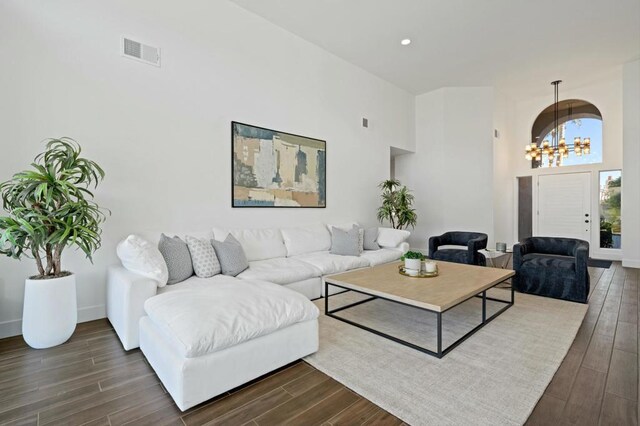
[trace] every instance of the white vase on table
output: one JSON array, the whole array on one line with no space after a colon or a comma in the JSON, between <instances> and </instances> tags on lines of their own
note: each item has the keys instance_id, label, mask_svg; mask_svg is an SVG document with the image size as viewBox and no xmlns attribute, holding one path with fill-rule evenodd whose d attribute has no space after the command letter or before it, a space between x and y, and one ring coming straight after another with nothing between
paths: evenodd
<instances>
[{"instance_id":1,"label":"white vase on table","mask_svg":"<svg viewBox=\"0 0 640 426\"><path fill-rule=\"evenodd\" d=\"M422 260L420 259L406 259L404 260L405 264L405 269L408 270L420 271L421 267Z\"/></svg>"}]
</instances>

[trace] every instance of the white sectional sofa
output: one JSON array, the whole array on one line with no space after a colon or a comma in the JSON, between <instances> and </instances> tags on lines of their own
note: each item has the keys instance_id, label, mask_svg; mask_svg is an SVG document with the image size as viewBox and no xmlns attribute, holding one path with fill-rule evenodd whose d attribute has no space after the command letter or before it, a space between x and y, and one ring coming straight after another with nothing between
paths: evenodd
<instances>
[{"instance_id":1,"label":"white sectional sofa","mask_svg":"<svg viewBox=\"0 0 640 426\"><path fill-rule=\"evenodd\" d=\"M318 309L309 301L323 296L323 277L348 270L372 266L397 260L408 248L408 232L379 228L379 250L366 250L359 256L342 256L331 254L331 227L319 224L313 226L278 229L214 229L210 232L186 233L196 237L224 240L230 232L242 245L250 267L235 277L219 275L204 279L194 276L180 283L162 287L154 280L134 273L121 266L112 266L108 272L107 299L107 315L126 350L139 346L180 409L184 410L210 398L312 353L318 349ZM138 234L156 246L160 236L160 232Z\"/></svg>"}]
</instances>

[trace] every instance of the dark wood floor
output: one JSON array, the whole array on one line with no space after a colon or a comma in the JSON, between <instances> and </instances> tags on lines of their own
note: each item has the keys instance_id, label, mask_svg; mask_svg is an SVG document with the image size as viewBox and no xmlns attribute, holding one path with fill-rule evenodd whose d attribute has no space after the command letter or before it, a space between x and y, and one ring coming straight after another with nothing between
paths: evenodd
<instances>
[{"instance_id":1,"label":"dark wood floor","mask_svg":"<svg viewBox=\"0 0 640 426\"><path fill-rule=\"evenodd\" d=\"M639 270L623 268L615 262L609 269L590 269L592 287L587 314L567 355L529 419L527 425L573 424L578 425L636 425L638 421L638 319L638 294Z\"/></svg>"},{"instance_id":2,"label":"dark wood floor","mask_svg":"<svg viewBox=\"0 0 640 426\"><path fill-rule=\"evenodd\" d=\"M0 340L0 424L25 425L80 425L84 424L97 425L199 425L208 424L249 425L312 424L342 425L368 425L372 424L401 425L402 422L306 363L298 362L245 386L185 412L180 412L139 350L125 352L106 319L80 324L70 341L58 347L42 350L34 350L27 347L21 337Z\"/></svg>"},{"instance_id":3,"label":"dark wood floor","mask_svg":"<svg viewBox=\"0 0 640 426\"><path fill-rule=\"evenodd\" d=\"M0 424L51 424L80 425L164 424L191 425L199 424L262 425L297 424L354 425L366 424L401 425L401 421L302 361L183 413L177 409L139 350L125 352L106 319L80 324L70 341L59 347L43 350L32 350L18 337L0 340ZM614 264L611 269L591 269L593 290L587 315L569 353L530 418L528 424L600 424L637 425L638 388L638 272Z\"/></svg>"}]
</instances>

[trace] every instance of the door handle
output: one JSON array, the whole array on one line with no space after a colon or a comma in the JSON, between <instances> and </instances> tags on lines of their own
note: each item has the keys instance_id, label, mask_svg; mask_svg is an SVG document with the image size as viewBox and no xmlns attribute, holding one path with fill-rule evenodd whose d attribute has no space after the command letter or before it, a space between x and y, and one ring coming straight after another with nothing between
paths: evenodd
<instances>
[{"instance_id":1,"label":"door handle","mask_svg":"<svg viewBox=\"0 0 640 426\"><path fill-rule=\"evenodd\" d=\"M589 220L585 220L585 223L589 223Z\"/></svg>"}]
</instances>

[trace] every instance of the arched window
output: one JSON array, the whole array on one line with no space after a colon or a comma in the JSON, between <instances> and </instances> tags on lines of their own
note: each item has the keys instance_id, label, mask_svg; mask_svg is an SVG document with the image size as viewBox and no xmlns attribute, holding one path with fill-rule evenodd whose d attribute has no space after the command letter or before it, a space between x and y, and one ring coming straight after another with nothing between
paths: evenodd
<instances>
[{"instance_id":1,"label":"arched window","mask_svg":"<svg viewBox=\"0 0 640 426\"><path fill-rule=\"evenodd\" d=\"M603 147L602 134L602 115L596 106L586 101L577 99L562 100L558 104L559 141L565 139L567 147L567 153L563 156L556 157L553 166L568 166L601 163ZM554 103L543 110L536 119L532 127L531 143L543 148L546 140L550 145L553 139L552 134L554 127ZM549 157L543 154L537 158L532 158L531 163L532 168L549 166ZM587 137L590 141L590 149L584 149L584 142ZM583 148L574 145L575 138L579 138Z\"/></svg>"}]
</instances>

